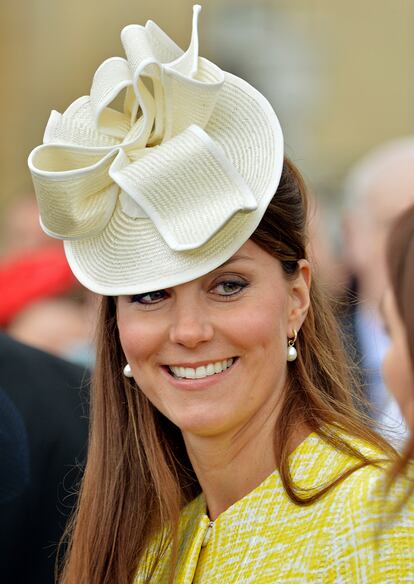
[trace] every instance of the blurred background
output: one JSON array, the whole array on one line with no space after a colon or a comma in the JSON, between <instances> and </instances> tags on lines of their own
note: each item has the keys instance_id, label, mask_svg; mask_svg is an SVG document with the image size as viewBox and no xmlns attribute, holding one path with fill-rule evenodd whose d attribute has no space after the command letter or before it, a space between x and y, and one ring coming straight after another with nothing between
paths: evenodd
<instances>
[{"instance_id":1,"label":"blurred background","mask_svg":"<svg viewBox=\"0 0 414 584\"><path fill-rule=\"evenodd\" d=\"M352 162L373 146L390 138L410 133L414 126L414 79L412 61L414 50L414 2L410 0L274 0L204 0L200 24L201 54L214 61L223 68L245 77L260 89L274 105L284 128L288 153L305 173L320 197L336 198L343 177ZM2 90L0 94L2 129L0 134L1 184L0 212L2 217L8 204L32 188L25 161L30 150L41 142L43 131L51 109L62 111L78 96L88 94L92 77L99 64L108 57L123 54L119 34L124 25L153 19L183 48L188 44L191 30L191 9L193 2L189 0L85 0L16 0L1 3L1 20Z\"/></svg>"},{"instance_id":2,"label":"blurred background","mask_svg":"<svg viewBox=\"0 0 414 584\"><path fill-rule=\"evenodd\" d=\"M302 171L315 196L315 211L312 224L312 250L322 277L332 295L343 298L351 281L342 251L342 205L344 180L353 164L373 148L387 141L412 134L414 129L413 21L414 4L412 0L268 0L204 0L200 23L200 54L255 85L273 104L284 130L287 153ZM3 312L0 316L0 326L20 338L78 361L93 362L89 339L93 326L95 305L89 294L79 288L65 269L60 244L48 242L38 228L30 178L26 162L30 150L42 142L42 136L51 108L62 112L79 96L88 94L93 74L102 61L111 56L124 56L119 34L124 25L154 20L182 47L186 48L190 40L192 0L70 0L15 0L1 3L0 27L2 90L0 94L2 129L0 136L1 191L0 204L0 283ZM39 264L43 267L43 276L33 277Z\"/></svg>"}]
</instances>

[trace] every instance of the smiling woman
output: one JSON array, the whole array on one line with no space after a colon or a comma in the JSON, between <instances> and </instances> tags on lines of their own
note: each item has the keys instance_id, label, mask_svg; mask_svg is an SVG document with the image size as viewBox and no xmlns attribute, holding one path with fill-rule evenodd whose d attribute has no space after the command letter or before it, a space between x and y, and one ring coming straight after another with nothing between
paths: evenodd
<instances>
[{"instance_id":1,"label":"smiling woman","mask_svg":"<svg viewBox=\"0 0 414 584\"><path fill-rule=\"evenodd\" d=\"M117 319L122 347L139 387L155 407L182 430L187 449L191 449L193 436L238 433L240 441L244 433L260 434L264 421L273 426L277 418L286 375L287 338L293 330L299 330L308 308L310 271L308 263L302 259L294 279L286 280L280 262L249 239L232 259L206 275L175 287L153 293L119 297Z\"/></svg>"},{"instance_id":2,"label":"smiling woman","mask_svg":"<svg viewBox=\"0 0 414 584\"><path fill-rule=\"evenodd\" d=\"M97 335L97 360L92 397L91 440L78 508L68 534L69 544L60 579L62 584L200 583L211 582L370 582L403 581L414 571L414 558L402 554L414 544L414 509L403 507L395 522L382 528L386 546L374 564L375 537L389 500L381 497L385 465L396 456L392 448L371 430L353 403L356 395L332 313L312 276L307 254L307 190L297 169L283 155L283 140L277 116L263 96L246 83L198 56L196 5L190 47L184 54L154 23L124 28L122 36L128 59L109 59L96 72L90 97L78 100L62 115L52 112L43 143L29 158L45 231L64 240L69 263L82 284L103 295ZM114 111L108 104L122 89L126 89L124 112Z\"/></svg>"}]
</instances>

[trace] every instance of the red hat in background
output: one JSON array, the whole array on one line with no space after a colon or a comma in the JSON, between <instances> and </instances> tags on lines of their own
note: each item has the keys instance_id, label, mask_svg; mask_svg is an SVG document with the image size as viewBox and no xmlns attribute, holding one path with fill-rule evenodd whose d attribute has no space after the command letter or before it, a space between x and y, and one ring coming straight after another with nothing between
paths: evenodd
<instances>
[{"instance_id":1,"label":"red hat in background","mask_svg":"<svg viewBox=\"0 0 414 584\"><path fill-rule=\"evenodd\" d=\"M30 304L38 300L63 294L70 291L77 283L68 265L62 246L50 245L23 254L6 257L0 260L0 326L5 326L23 309Z\"/></svg>"}]
</instances>

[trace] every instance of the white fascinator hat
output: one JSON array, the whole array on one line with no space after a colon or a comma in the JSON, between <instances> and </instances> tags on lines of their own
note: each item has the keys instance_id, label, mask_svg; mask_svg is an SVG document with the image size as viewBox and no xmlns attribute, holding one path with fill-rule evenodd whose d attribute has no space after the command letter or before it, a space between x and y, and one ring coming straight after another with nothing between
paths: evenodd
<instances>
[{"instance_id":1,"label":"white fascinator hat","mask_svg":"<svg viewBox=\"0 0 414 584\"><path fill-rule=\"evenodd\" d=\"M89 96L80 97L62 114L52 110L45 132L43 144L32 150L28 161L40 210L41 226L48 235L63 240L68 261L77 279L90 290L105 295L136 294L178 285L208 273L230 258L254 232L278 186L283 165L283 137L277 117L267 100L247 82L222 70L211 62L199 56L197 25L201 6L195 5L193 11L192 38L185 53L151 20L145 26L131 25L123 29L121 38L127 59L115 57L107 60L96 71ZM126 95L122 112L109 107L122 91Z\"/></svg>"}]
</instances>

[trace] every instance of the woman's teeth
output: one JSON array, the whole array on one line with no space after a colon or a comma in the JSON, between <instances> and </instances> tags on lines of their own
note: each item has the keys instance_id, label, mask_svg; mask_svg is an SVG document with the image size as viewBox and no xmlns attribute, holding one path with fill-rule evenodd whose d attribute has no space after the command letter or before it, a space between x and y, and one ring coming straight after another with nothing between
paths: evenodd
<instances>
[{"instance_id":1,"label":"woman's teeth","mask_svg":"<svg viewBox=\"0 0 414 584\"><path fill-rule=\"evenodd\" d=\"M179 367L169 366L170 370L175 377L182 379L199 379L220 373L228 368L233 364L234 360L232 357L231 359L227 359L206 365L195 368L185 367Z\"/></svg>"}]
</instances>

